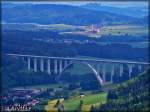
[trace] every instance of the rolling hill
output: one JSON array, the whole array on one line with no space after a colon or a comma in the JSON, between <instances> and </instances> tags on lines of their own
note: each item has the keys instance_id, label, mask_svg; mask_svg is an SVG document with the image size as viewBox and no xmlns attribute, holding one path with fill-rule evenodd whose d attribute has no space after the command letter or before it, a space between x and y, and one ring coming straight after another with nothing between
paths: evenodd
<instances>
[{"instance_id":1,"label":"rolling hill","mask_svg":"<svg viewBox=\"0 0 150 112\"><path fill-rule=\"evenodd\" d=\"M102 11L95 11L82 8L76 6L49 4L24 4L18 5L12 4L13 7L12 8L10 3L8 6L7 4L3 3L2 6L2 21L8 23L29 23L48 24L61 24L80 25L99 24L105 24L122 23L120 24L126 23L130 23L138 19L131 17L113 13Z\"/></svg>"},{"instance_id":2,"label":"rolling hill","mask_svg":"<svg viewBox=\"0 0 150 112\"><path fill-rule=\"evenodd\" d=\"M144 5L142 8L142 5L139 9L139 7L122 7L122 8L120 7L106 6L96 3L88 3L90 4L86 4L81 6L79 6L83 8L92 10L97 11L103 11L111 13L119 14L138 18L143 18L144 16L148 16L148 7L144 7Z\"/></svg>"}]
</instances>

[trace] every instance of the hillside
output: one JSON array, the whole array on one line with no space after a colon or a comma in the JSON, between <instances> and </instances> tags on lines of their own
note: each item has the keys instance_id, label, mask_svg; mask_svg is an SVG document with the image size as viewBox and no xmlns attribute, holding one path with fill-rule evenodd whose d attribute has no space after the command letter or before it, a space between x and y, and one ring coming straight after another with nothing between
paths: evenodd
<instances>
[{"instance_id":1,"label":"hillside","mask_svg":"<svg viewBox=\"0 0 150 112\"><path fill-rule=\"evenodd\" d=\"M64 24L79 25L98 24L102 24L100 23L106 24L121 23L129 23L137 19L127 16L117 14L101 11L95 11L82 8L75 6L64 5L46 4L29 4L31 5L23 4L19 5L11 4L15 6L13 7L7 6L7 4L2 4L2 20L3 22L12 23L30 23L49 24Z\"/></svg>"},{"instance_id":2,"label":"hillside","mask_svg":"<svg viewBox=\"0 0 150 112\"><path fill-rule=\"evenodd\" d=\"M103 11L111 13L120 14L122 14L128 16L139 18L143 18L144 16L148 16L148 7L144 7L144 6L139 8L137 7L121 7L123 8L119 7L107 6L96 3L88 3L90 4L86 4L81 6L79 6L83 8L92 10L97 11Z\"/></svg>"},{"instance_id":3,"label":"hillside","mask_svg":"<svg viewBox=\"0 0 150 112\"><path fill-rule=\"evenodd\" d=\"M100 108L100 111L106 111L104 112L117 110L126 111L124 112L129 111L145 111L143 112L150 110L149 105L149 78L150 70L148 70L148 72L142 74L137 77L134 78L126 82L119 85L115 88L113 90L109 91L107 98L107 103Z\"/></svg>"}]
</instances>

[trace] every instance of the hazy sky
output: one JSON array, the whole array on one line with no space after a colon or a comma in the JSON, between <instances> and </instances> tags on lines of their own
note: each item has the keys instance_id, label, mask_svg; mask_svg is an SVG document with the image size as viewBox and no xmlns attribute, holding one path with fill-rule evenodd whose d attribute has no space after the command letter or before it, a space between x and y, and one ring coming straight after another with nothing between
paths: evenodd
<instances>
[{"instance_id":1,"label":"hazy sky","mask_svg":"<svg viewBox=\"0 0 150 112\"><path fill-rule=\"evenodd\" d=\"M83 5L89 3L101 3L101 5L109 6L120 7L144 7L142 6L148 7L148 1L146 2L147 1L143 2L136 2L138 1L132 2L134 1L130 2L129 1L125 2L116 2L118 1L110 2L78 2L80 1L76 2L78 1L71 2L67 2L63 1L64 2L14 2L17 3L26 3L41 4L61 4L74 5L78 5L76 6Z\"/></svg>"}]
</instances>

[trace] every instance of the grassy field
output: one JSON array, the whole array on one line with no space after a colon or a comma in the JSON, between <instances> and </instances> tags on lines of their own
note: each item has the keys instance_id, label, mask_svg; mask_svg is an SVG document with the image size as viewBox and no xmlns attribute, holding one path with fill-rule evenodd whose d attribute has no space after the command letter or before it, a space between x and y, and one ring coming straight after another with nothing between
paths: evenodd
<instances>
[{"instance_id":1,"label":"grassy field","mask_svg":"<svg viewBox=\"0 0 150 112\"><path fill-rule=\"evenodd\" d=\"M47 28L49 28L51 30L63 31L72 30L77 30L77 26L70 25L62 24L50 24L50 26L49 24Z\"/></svg>"},{"instance_id":2,"label":"grassy field","mask_svg":"<svg viewBox=\"0 0 150 112\"><path fill-rule=\"evenodd\" d=\"M45 110L48 112L57 112L57 108L55 107L57 103L58 100L57 99L55 100L51 100L47 103L49 104L45 106ZM63 103L64 101L64 99L59 99L60 103Z\"/></svg>"},{"instance_id":3,"label":"grassy field","mask_svg":"<svg viewBox=\"0 0 150 112\"><path fill-rule=\"evenodd\" d=\"M132 35L139 35L148 34L148 28L144 26L132 25L116 25L114 26L106 26L102 27L101 32L100 34L103 35L110 35L108 34L115 35L123 35L127 34Z\"/></svg>"},{"instance_id":4,"label":"grassy field","mask_svg":"<svg viewBox=\"0 0 150 112\"><path fill-rule=\"evenodd\" d=\"M137 25L126 25L128 24L119 25L115 24L117 25L106 26L102 26L99 33L95 33L87 32L86 31L87 30L85 26L84 29L85 31L75 31L77 30L73 31L59 33L62 34L66 34L77 35L75 34L83 35L91 37L98 37L108 35L118 36L122 35L126 35L126 34L135 36L138 35L136 36L144 35L148 35L148 28L147 26Z\"/></svg>"},{"instance_id":5,"label":"grassy field","mask_svg":"<svg viewBox=\"0 0 150 112\"><path fill-rule=\"evenodd\" d=\"M87 109L88 106L88 110L91 106L92 105L98 105L103 104L107 101L106 100L107 93L103 92L104 93L95 94L87 95L86 97L86 94L83 98L83 105L82 109L84 112L86 108ZM79 96L74 98L73 98L65 101L64 104L66 112L68 110L75 110L79 107L80 101L80 97Z\"/></svg>"},{"instance_id":6,"label":"grassy field","mask_svg":"<svg viewBox=\"0 0 150 112\"><path fill-rule=\"evenodd\" d=\"M104 93L95 94L87 96L86 95L83 99L83 105L89 105L99 103L105 103L106 102L106 98L107 94L103 92Z\"/></svg>"},{"instance_id":7,"label":"grassy field","mask_svg":"<svg viewBox=\"0 0 150 112\"><path fill-rule=\"evenodd\" d=\"M91 37L99 37L103 35L115 35L113 36L122 35L128 34L131 35L148 35L148 28L147 26L137 25L126 25L128 24L119 25L117 24L109 26L102 26L100 30L101 30L100 33L92 33L86 32L87 28L86 27L88 26L79 26L63 24L50 24L46 25L32 24L23 24L15 23L13 24L7 24L7 27L10 29L15 29L32 30L43 29L53 31L58 31L60 35L61 34L66 34L77 35L75 34L85 35Z\"/></svg>"},{"instance_id":8,"label":"grassy field","mask_svg":"<svg viewBox=\"0 0 150 112\"><path fill-rule=\"evenodd\" d=\"M107 93L103 92L102 93L96 94L85 95L82 99L83 100L83 104L81 108L82 111L89 111L92 105L96 106L100 106L102 104L106 103L106 101ZM65 111L74 111L79 109L80 104L80 100L81 100L80 96L76 96L76 97L71 98L67 100L61 99L60 98L60 102L64 104ZM50 112L51 111L56 111L57 109L55 107L56 104L58 99L54 99L56 100L51 100L47 103L49 104L45 106L45 110Z\"/></svg>"},{"instance_id":9,"label":"grassy field","mask_svg":"<svg viewBox=\"0 0 150 112\"><path fill-rule=\"evenodd\" d=\"M64 106L66 111L72 111L77 110L80 104L80 98L72 98L74 99L70 99L64 102Z\"/></svg>"}]
</instances>

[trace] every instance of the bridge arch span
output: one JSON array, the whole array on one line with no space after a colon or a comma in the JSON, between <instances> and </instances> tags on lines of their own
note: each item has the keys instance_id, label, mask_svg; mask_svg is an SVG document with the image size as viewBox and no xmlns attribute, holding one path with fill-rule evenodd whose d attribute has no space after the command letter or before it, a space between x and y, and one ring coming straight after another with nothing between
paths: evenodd
<instances>
[{"instance_id":1,"label":"bridge arch span","mask_svg":"<svg viewBox=\"0 0 150 112\"><path fill-rule=\"evenodd\" d=\"M103 81L100 75L99 76L99 71L98 71L92 66L93 65L85 62L79 62L78 60L78 63L82 64L88 67L94 74L96 78L100 85L104 84L103 83ZM67 65L67 66L63 68L62 73L61 71L57 77L56 76L56 81L58 81L64 71L70 67L70 66L74 64L74 62L71 62L71 63Z\"/></svg>"},{"instance_id":2,"label":"bridge arch span","mask_svg":"<svg viewBox=\"0 0 150 112\"><path fill-rule=\"evenodd\" d=\"M126 65L128 69L128 75L130 79L132 75L134 72L132 71L136 68L133 66L136 66L138 72L141 73L147 69L149 67L150 63L146 62L126 60L122 60L106 59L89 59L65 57L56 57L42 56L32 55L14 54L6 54L4 55L11 56L17 58L21 58L25 61L27 61L27 69L29 70L33 69L34 72L42 71L42 72L46 70L49 75L51 75L51 73L53 73L57 75L56 78L60 76L67 68L73 64L75 63L73 62L78 62L83 64L87 66L92 70L98 81L100 85L104 85L104 82L106 82L107 70L108 67L106 66L107 64L111 65L110 76L110 82L113 83L113 76L117 74L115 73L116 69L118 69L118 73L117 73L121 78L124 72L124 65ZM45 69L44 70L44 65L43 61L46 60L45 62L47 62ZM102 76L99 75L99 71L101 70L102 72ZM33 63L33 68L31 68L31 60ZM38 64L40 64L40 69L39 71L38 67ZM40 60L40 63L39 62L38 60ZM68 62L69 60L69 64ZM55 63L52 63L53 62Z\"/></svg>"}]
</instances>

